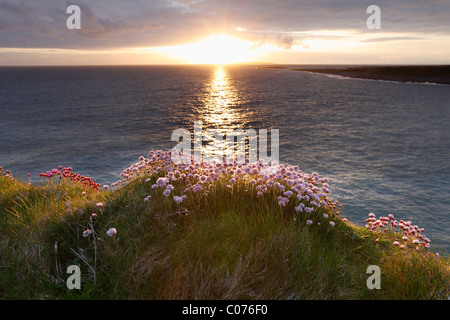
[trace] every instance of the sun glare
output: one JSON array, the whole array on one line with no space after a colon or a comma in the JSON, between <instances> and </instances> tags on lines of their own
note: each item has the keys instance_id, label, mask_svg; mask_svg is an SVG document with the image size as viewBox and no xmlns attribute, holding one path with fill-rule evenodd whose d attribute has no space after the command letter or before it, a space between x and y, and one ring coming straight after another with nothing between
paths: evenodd
<instances>
[{"instance_id":1,"label":"sun glare","mask_svg":"<svg viewBox=\"0 0 450 320\"><path fill-rule=\"evenodd\" d=\"M221 34L219 34L200 41L189 44L176 46L168 48L169 53L184 60L188 63L195 64L227 64L253 61L257 54L257 50L252 48L252 43L233 37Z\"/></svg>"}]
</instances>

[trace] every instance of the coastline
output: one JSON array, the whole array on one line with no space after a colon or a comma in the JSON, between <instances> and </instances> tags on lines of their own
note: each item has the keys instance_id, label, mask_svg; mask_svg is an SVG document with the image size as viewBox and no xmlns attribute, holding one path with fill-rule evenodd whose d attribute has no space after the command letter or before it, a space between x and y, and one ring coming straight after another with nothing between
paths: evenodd
<instances>
[{"instance_id":1,"label":"coastline","mask_svg":"<svg viewBox=\"0 0 450 320\"><path fill-rule=\"evenodd\" d=\"M450 66L391 66L375 67L370 67L333 68L297 69L293 69L291 70L332 75L352 78L374 80L391 81L415 83L433 84L450 85Z\"/></svg>"}]
</instances>

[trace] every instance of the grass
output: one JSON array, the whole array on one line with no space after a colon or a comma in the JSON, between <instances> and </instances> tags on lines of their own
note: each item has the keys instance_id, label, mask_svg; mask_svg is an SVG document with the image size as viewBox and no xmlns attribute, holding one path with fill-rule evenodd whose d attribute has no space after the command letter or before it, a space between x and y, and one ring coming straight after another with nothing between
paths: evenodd
<instances>
[{"instance_id":1,"label":"grass","mask_svg":"<svg viewBox=\"0 0 450 320\"><path fill-rule=\"evenodd\" d=\"M292 200L285 206L278 205L276 188L271 188L262 196L257 196L256 185L240 179L230 187L227 174L220 177L201 192L190 192L185 200L178 205L171 196L164 196L160 188L151 188L167 171L154 172L142 169L138 174L130 175L123 183L106 191L84 186L71 179L52 178L50 183L34 184L15 180L9 176L0 175L0 298L6 299L319 299L449 299L450 264L447 257L440 257L423 248L417 252L411 245L402 251L391 243L401 236L393 232L376 234L342 219L338 211L329 206L317 208L311 213L298 212L293 208L299 203ZM69 290L65 284L69 276L66 272L68 265L79 265L81 269L81 289ZM369 276L366 272L368 265L379 265L381 272L381 289L368 289L366 283ZM171 194L182 194L189 185L184 181L176 181ZM110 236L105 233L112 227L116 228L117 234ZM93 232L85 238L82 232L88 229ZM150 195L150 201L142 200Z\"/></svg>"}]
</instances>

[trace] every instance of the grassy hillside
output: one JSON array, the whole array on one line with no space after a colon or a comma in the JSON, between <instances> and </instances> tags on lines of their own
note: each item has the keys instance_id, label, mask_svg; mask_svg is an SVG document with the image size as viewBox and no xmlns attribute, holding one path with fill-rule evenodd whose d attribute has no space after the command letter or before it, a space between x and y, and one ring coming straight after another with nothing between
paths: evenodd
<instances>
[{"instance_id":1,"label":"grassy hillside","mask_svg":"<svg viewBox=\"0 0 450 320\"><path fill-rule=\"evenodd\" d=\"M319 178L318 174L306 175L294 166L272 168L262 165L174 165L166 152L151 152L148 158L141 157L138 163L123 171L123 180L102 188L88 177L82 177L68 168L61 168L42 174L39 183L15 180L9 172L0 170L0 298L5 299L448 299L450 264L448 259L430 252L428 240L420 229L405 221L398 221L390 217L382 218L368 217L367 228L356 226L343 217L340 206L331 199L326 178ZM66 271L71 264L81 267L81 289L68 290L66 281L70 275ZM366 272L369 265L378 265L381 271L381 288L369 290L366 283L369 276Z\"/></svg>"}]
</instances>

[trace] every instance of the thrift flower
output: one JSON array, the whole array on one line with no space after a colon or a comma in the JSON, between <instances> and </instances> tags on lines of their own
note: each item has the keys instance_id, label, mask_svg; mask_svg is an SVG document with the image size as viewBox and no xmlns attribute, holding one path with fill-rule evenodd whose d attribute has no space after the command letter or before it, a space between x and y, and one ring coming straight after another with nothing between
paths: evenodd
<instances>
[{"instance_id":1,"label":"thrift flower","mask_svg":"<svg viewBox=\"0 0 450 320\"><path fill-rule=\"evenodd\" d=\"M105 233L111 237L117 233L117 230L115 228L111 228Z\"/></svg>"},{"instance_id":2,"label":"thrift flower","mask_svg":"<svg viewBox=\"0 0 450 320\"><path fill-rule=\"evenodd\" d=\"M176 203L177 201L177 204L180 204L183 200L185 198L178 196L174 196L173 198Z\"/></svg>"},{"instance_id":3,"label":"thrift flower","mask_svg":"<svg viewBox=\"0 0 450 320\"><path fill-rule=\"evenodd\" d=\"M284 196L289 197L290 197L294 194L293 193L292 191L286 191L285 193L284 191Z\"/></svg>"},{"instance_id":4,"label":"thrift flower","mask_svg":"<svg viewBox=\"0 0 450 320\"><path fill-rule=\"evenodd\" d=\"M89 229L85 230L83 233L83 237L87 237L93 232Z\"/></svg>"},{"instance_id":5,"label":"thrift flower","mask_svg":"<svg viewBox=\"0 0 450 320\"><path fill-rule=\"evenodd\" d=\"M289 201L289 199L285 197L278 196L277 201L278 199L278 204L281 206L285 206Z\"/></svg>"}]
</instances>

